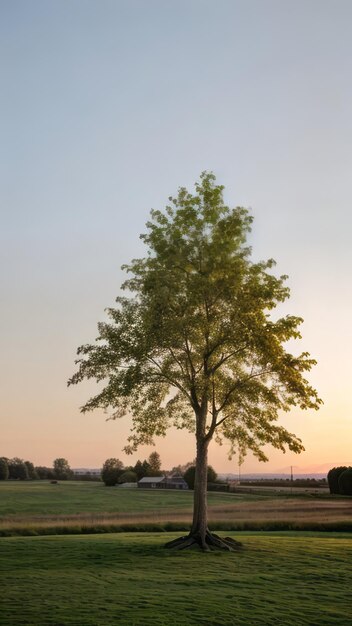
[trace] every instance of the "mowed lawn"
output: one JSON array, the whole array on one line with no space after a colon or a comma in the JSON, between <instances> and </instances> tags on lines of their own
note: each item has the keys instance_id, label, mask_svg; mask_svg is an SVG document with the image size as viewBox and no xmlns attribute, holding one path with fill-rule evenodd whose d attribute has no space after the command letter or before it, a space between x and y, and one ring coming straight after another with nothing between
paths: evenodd
<instances>
[{"instance_id":1,"label":"mowed lawn","mask_svg":"<svg viewBox=\"0 0 352 626\"><path fill-rule=\"evenodd\" d=\"M164 542L176 536L167 533L31 537L0 538L1 578L0 613L2 626L185 626L189 625L298 626L350 626L352 622L351 590L352 582L352 537L347 535L291 534L241 534L243 549L235 553L203 553L196 551L173 552L163 548Z\"/></svg>"}]
</instances>

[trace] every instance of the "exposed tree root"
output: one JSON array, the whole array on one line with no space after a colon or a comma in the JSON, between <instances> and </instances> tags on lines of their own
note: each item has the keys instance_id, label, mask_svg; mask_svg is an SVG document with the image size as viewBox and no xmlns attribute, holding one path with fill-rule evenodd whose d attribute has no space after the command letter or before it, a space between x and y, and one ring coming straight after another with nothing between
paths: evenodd
<instances>
[{"instance_id":1,"label":"exposed tree root","mask_svg":"<svg viewBox=\"0 0 352 626\"><path fill-rule=\"evenodd\" d=\"M231 551L236 551L242 547L241 543L229 537L222 538L208 530L207 529L204 541L199 533L190 533L189 535L178 538L165 544L166 548L181 550L188 548L200 548L204 551L222 550Z\"/></svg>"}]
</instances>

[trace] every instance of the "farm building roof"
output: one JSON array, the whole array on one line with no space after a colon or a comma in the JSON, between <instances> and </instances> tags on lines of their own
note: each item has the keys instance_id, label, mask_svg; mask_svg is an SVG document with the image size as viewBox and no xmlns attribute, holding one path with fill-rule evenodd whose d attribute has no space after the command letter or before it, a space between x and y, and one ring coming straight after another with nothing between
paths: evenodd
<instances>
[{"instance_id":1,"label":"farm building roof","mask_svg":"<svg viewBox=\"0 0 352 626\"><path fill-rule=\"evenodd\" d=\"M139 480L138 482L141 483L155 483L163 481L166 478L163 476L159 476L157 477L145 477Z\"/></svg>"}]
</instances>

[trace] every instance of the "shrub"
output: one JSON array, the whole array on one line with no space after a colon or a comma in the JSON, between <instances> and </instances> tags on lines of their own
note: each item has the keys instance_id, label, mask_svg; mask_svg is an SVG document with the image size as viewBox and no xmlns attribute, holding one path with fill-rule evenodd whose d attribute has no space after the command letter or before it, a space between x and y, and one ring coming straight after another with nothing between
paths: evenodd
<instances>
[{"instance_id":1,"label":"shrub","mask_svg":"<svg viewBox=\"0 0 352 626\"><path fill-rule=\"evenodd\" d=\"M129 470L124 472L119 476L118 482L121 483L133 483L137 482L137 474L134 472Z\"/></svg>"},{"instance_id":2,"label":"shrub","mask_svg":"<svg viewBox=\"0 0 352 626\"><path fill-rule=\"evenodd\" d=\"M184 480L187 482L189 489L194 489L195 475L195 466L190 466L186 471L184 475ZM207 469L207 482L209 483L213 483L216 481L217 475L214 469L209 465Z\"/></svg>"},{"instance_id":3,"label":"shrub","mask_svg":"<svg viewBox=\"0 0 352 626\"><path fill-rule=\"evenodd\" d=\"M346 495L352 496L352 467L349 467L339 475L338 481L339 491L341 494Z\"/></svg>"},{"instance_id":4,"label":"shrub","mask_svg":"<svg viewBox=\"0 0 352 626\"><path fill-rule=\"evenodd\" d=\"M328 473L327 478L329 486L330 492L332 494L338 494L340 493L339 486L339 478L342 473L346 470L349 469L345 466L340 466L338 467L332 468Z\"/></svg>"}]
</instances>

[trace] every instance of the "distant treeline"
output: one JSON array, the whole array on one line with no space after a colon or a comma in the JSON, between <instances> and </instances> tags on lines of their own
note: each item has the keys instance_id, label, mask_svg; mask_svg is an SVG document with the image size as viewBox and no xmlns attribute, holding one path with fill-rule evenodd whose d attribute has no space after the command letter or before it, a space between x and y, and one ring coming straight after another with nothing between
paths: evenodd
<instances>
[{"instance_id":1,"label":"distant treeline","mask_svg":"<svg viewBox=\"0 0 352 626\"><path fill-rule=\"evenodd\" d=\"M43 479L56 480L66 480L75 478L75 474L71 469L67 460L63 458L58 458L54 460L52 467L36 466L30 461L26 461L17 457L12 458L0 457L0 480L6 480L10 479L21 480L39 480Z\"/></svg>"},{"instance_id":2,"label":"distant treeline","mask_svg":"<svg viewBox=\"0 0 352 626\"><path fill-rule=\"evenodd\" d=\"M144 477L154 477L164 475L182 475L186 481L190 489L194 489L195 469L194 463L188 463L173 468L169 471L161 470L161 458L157 451L150 454L147 460L137 460L136 465L126 466L117 458L109 458L104 463L100 475L95 472L75 473L65 458L54 459L52 467L36 466L31 462L16 457L11 459L6 457L0 457L0 480L47 480L56 481L61 480L103 481L106 486L112 486L125 483L136 483ZM229 487L227 483L218 484L216 471L208 465L208 490L222 490L227 491Z\"/></svg>"},{"instance_id":3,"label":"distant treeline","mask_svg":"<svg viewBox=\"0 0 352 626\"><path fill-rule=\"evenodd\" d=\"M183 466L179 465L170 471L161 470L161 460L160 456L156 451L150 454L147 460L142 461L138 460L134 466L130 466L124 467L123 463L118 459L114 458L107 459L103 465L101 477L106 486L113 486L117 484L130 483L135 483L145 477L155 477L163 475L182 475L191 490L194 488L195 468L194 464L188 463ZM214 469L208 465L208 487L210 490L217 479L217 475ZM224 487L226 491L228 487L225 483Z\"/></svg>"}]
</instances>

